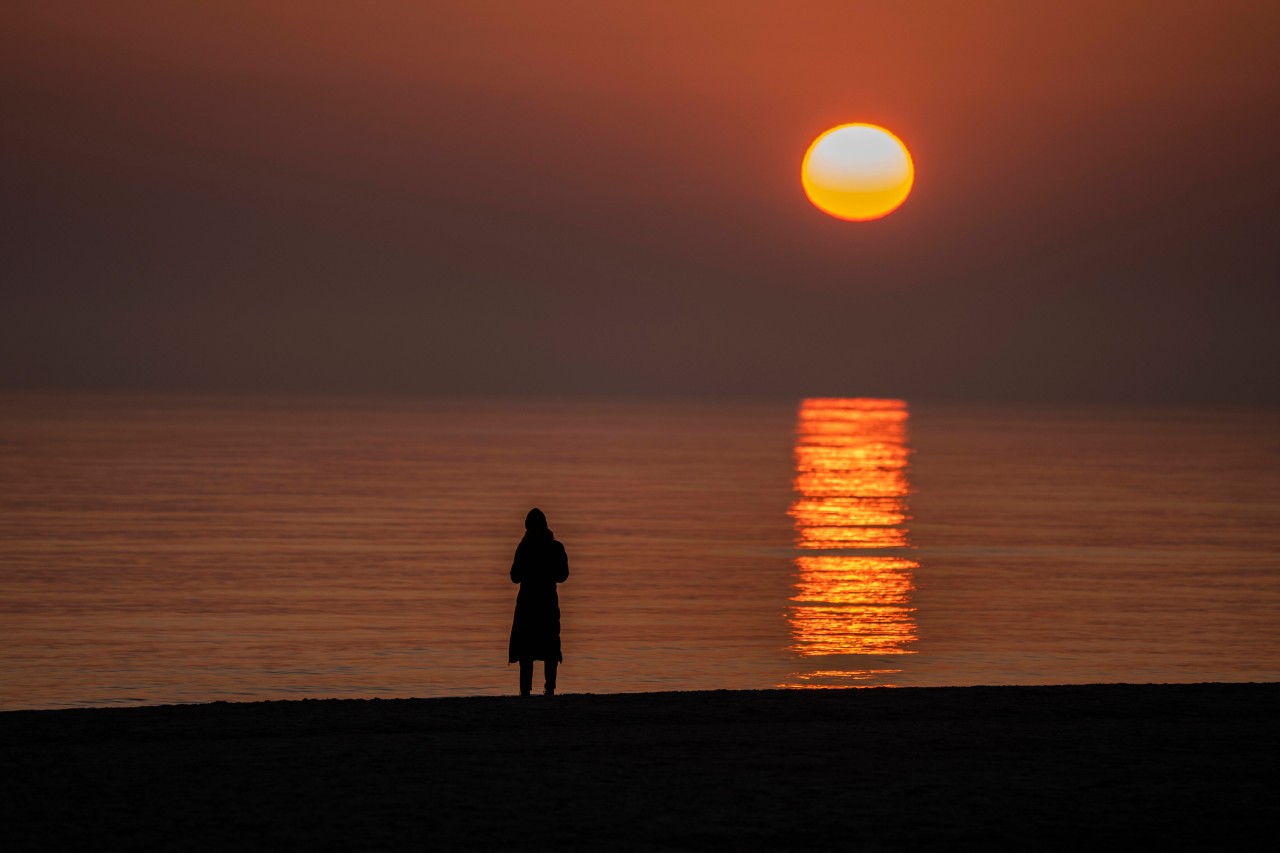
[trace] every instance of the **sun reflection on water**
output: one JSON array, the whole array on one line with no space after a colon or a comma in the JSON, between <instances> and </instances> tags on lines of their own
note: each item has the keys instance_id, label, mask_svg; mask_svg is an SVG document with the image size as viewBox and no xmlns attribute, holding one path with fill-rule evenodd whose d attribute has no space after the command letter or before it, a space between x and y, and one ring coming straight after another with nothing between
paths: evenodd
<instances>
[{"instance_id":1,"label":"sun reflection on water","mask_svg":"<svg viewBox=\"0 0 1280 853\"><path fill-rule=\"evenodd\" d=\"M919 564L903 557L856 552L909 547L907 496L909 492L906 436L907 406L902 400L855 398L812 398L802 401L797 422L795 499L789 511L795 523L797 550L821 552L795 556L796 579L788 615L793 641L791 650L803 657L900 655L914 653L909 647L917 638L911 603L912 573ZM883 682L901 670L870 667L822 670L796 674L788 687L830 687Z\"/></svg>"}]
</instances>

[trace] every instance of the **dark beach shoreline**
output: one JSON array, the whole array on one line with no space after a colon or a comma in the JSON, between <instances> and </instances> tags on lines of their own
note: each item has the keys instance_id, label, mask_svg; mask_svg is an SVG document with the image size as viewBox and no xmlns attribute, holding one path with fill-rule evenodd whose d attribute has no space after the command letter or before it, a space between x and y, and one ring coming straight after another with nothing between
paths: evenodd
<instances>
[{"instance_id":1,"label":"dark beach shoreline","mask_svg":"<svg viewBox=\"0 0 1280 853\"><path fill-rule=\"evenodd\" d=\"M200 849L310 847L378 849L520 848L689 849L777 848L936 849L1003 847L1062 849L1127 845L1188 849L1257 847L1275 825L1280 763L1280 683L875 689L827 691L743 691L408 700L325 700L0 713L6 848Z\"/></svg>"}]
</instances>

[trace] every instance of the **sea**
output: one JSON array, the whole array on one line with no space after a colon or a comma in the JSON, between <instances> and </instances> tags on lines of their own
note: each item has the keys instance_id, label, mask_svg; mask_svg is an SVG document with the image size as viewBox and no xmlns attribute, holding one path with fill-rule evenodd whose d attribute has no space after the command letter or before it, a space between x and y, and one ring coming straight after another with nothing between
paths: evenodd
<instances>
[{"instance_id":1,"label":"sea","mask_svg":"<svg viewBox=\"0 0 1280 853\"><path fill-rule=\"evenodd\" d=\"M518 668L506 659L516 589L507 575L527 510L540 506L569 555L570 576L562 588L562 693L738 689L1280 680L1280 413L1275 410L930 404L862 396L761 401L318 398L302 397L6 394L0 397L0 710L335 697L434 697L514 694Z\"/></svg>"}]
</instances>

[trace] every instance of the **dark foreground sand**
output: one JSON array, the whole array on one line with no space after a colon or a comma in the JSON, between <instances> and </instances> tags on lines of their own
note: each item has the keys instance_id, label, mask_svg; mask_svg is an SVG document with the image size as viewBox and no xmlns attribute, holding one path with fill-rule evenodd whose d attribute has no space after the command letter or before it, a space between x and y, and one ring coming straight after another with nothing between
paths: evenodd
<instances>
[{"instance_id":1,"label":"dark foreground sand","mask_svg":"<svg viewBox=\"0 0 1280 853\"><path fill-rule=\"evenodd\" d=\"M107 848L111 849L396 848L787 849L1116 848L1263 849L1276 830L1280 795L1280 683L732 692L370 701L309 701L0 713L3 849Z\"/></svg>"}]
</instances>

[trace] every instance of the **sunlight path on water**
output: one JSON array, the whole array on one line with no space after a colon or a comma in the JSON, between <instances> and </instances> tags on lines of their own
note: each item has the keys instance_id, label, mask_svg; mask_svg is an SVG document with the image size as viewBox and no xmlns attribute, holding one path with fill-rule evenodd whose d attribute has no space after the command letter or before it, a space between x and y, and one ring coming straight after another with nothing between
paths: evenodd
<instances>
[{"instance_id":1,"label":"sunlight path on water","mask_svg":"<svg viewBox=\"0 0 1280 853\"><path fill-rule=\"evenodd\" d=\"M910 654L917 636L911 601L912 573L920 564L902 557L868 553L873 550L910 547L907 530L908 458L906 439L907 406L903 400L814 398L803 400L799 409L795 454L795 500L789 512L795 523L796 549L820 553L795 556L796 581L788 617L794 640L792 650L804 658L828 658L842 665L796 674L783 687L826 687L884 683L902 670L863 663L868 657Z\"/></svg>"}]
</instances>

